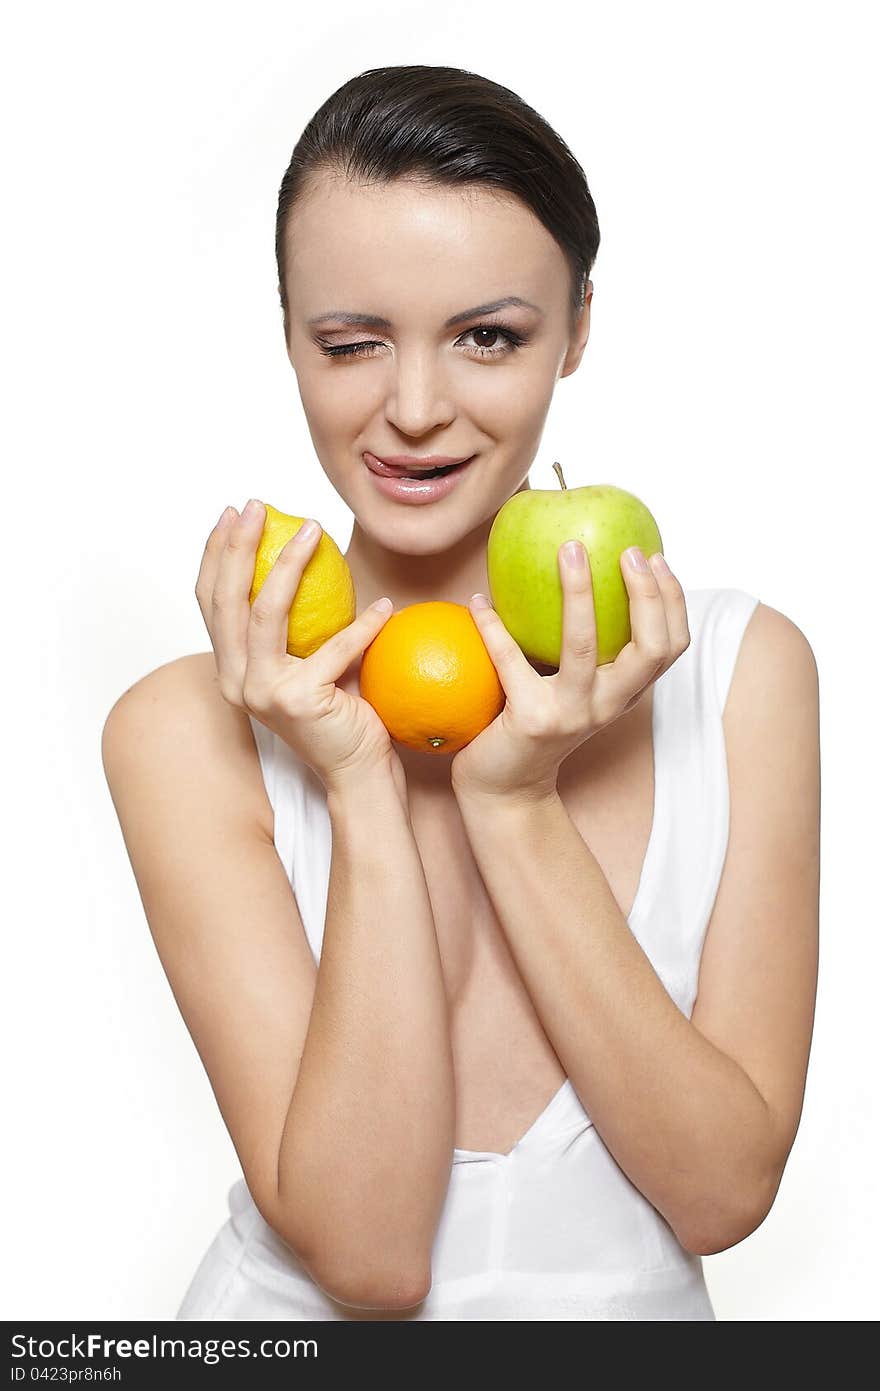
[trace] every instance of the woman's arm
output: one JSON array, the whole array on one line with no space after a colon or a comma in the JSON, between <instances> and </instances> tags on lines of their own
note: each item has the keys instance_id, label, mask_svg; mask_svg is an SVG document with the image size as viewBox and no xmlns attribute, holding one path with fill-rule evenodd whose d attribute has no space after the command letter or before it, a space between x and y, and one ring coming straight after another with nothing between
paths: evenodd
<instances>
[{"instance_id":1,"label":"woman's arm","mask_svg":"<svg viewBox=\"0 0 880 1391\"><path fill-rule=\"evenodd\" d=\"M454 1141L455 1093L445 987L428 888L409 816L389 769L388 775L337 780L328 793L333 850L322 952L310 1023L279 1155L279 1198L282 1209L298 1214L294 1228L307 1248L326 1252L334 1289L351 1290L350 1304L371 1281L413 1304L430 1289L430 1253L448 1186Z\"/></svg>"},{"instance_id":2,"label":"woman's arm","mask_svg":"<svg viewBox=\"0 0 880 1391\"><path fill-rule=\"evenodd\" d=\"M457 789L458 802L478 866L543 1026L601 1136L625 1173L666 1218L684 1246L703 1255L731 1246L758 1227L772 1204L800 1119L812 1025L818 950L819 792L818 686L815 659L802 633L782 615L763 606L743 640L725 717L731 788L731 835L723 877L703 951L699 998L690 1021L677 1008L633 935L592 852L583 840L556 792L530 799Z\"/></svg>"},{"instance_id":3,"label":"woman's arm","mask_svg":"<svg viewBox=\"0 0 880 1391\"><path fill-rule=\"evenodd\" d=\"M105 772L152 935L171 988L203 1063L258 1210L330 1296L366 1308L408 1308L423 1298L430 1284L430 1247L448 1184L454 1133L454 1088L444 986L425 878L403 799L392 775L338 788L330 799L334 846L321 966L315 965L289 879L274 847L272 817L247 716L222 700L212 654L201 654L164 665L137 683L116 703L105 724L102 745Z\"/></svg>"}]
</instances>

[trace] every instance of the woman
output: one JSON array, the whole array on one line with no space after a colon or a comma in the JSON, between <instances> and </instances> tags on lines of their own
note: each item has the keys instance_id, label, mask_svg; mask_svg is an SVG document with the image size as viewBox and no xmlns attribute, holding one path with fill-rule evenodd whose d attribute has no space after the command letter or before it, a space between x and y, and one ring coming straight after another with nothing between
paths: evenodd
<instances>
[{"instance_id":1,"label":"woman","mask_svg":"<svg viewBox=\"0 0 880 1391\"><path fill-rule=\"evenodd\" d=\"M304 662L285 655L286 617L317 539L301 532L285 547L251 611L248 595L265 508L229 509L209 536L195 588L213 650L174 660L136 683L109 714L102 744L107 775L156 946L242 1164L226 1223L199 1265L178 1319L714 1319L699 1258L743 1240L769 1212L799 1123L811 1033L817 969L819 774L817 671L808 641L788 618L737 588L685 592L657 556L622 564L634 637L615 662L596 669L592 583L582 547L559 558L566 624L559 672L527 660L476 592L487 592L486 539L497 509L528 480L556 382L576 370L588 339L598 225L583 170L548 125L509 90L463 70L415 66L364 72L337 91L307 125L280 189L276 246L287 348L320 464L356 518L347 555L361 609L353 623ZM396 747L357 687L361 655L388 619L387 596L396 609L433 598L468 604L508 695L504 713L451 760ZM386 459L396 475L461 460L455 484L435 499L427 482L379 482Z\"/></svg>"}]
</instances>

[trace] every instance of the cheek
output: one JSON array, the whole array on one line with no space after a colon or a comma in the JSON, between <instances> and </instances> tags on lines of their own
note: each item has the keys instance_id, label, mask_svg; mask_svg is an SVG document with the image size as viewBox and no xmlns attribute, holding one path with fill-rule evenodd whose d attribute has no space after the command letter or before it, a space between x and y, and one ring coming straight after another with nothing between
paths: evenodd
<instances>
[{"instance_id":1,"label":"cheek","mask_svg":"<svg viewBox=\"0 0 880 1391\"><path fill-rule=\"evenodd\" d=\"M365 396L365 392L354 379L356 374L346 371L344 385L331 366L329 370L300 374L298 381L299 394L305 412L312 426L323 435L331 436L343 432L350 422L362 419Z\"/></svg>"},{"instance_id":2,"label":"cheek","mask_svg":"<svg viewBox=\"0 0 880 1391\"><path fill-rule=\"evenodd\" d=\"M552 342L545 337L537 341L528 343L509 354L500 362L479 364L461 375L460 382L463 390L472 390L488 400L502 401L509 407L528 409L553 394L556 361Z\"/></svg>"},{"instance_id":3,"label":"cheek","mask_svg":"<svg viewBox=\"0 0 880 1391\"><path fill-rule=\"evenodd\" d=\"M546 416L553 393L554 381L552 368L533 360L530 364L515 368L485 369L484 380L471 383L467 395L463 395L460 404L470 403L474 414L500 435L518 434L536 427Z\"/></svg>"}]
</instances>

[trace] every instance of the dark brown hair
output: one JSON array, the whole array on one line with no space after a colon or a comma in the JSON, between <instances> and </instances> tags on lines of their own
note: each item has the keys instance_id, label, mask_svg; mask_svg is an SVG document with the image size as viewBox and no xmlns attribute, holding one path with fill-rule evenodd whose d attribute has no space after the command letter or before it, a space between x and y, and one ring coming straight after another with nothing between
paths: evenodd
<instances>
[{"instance_id":1,"label":"dark brown hair","mask_svg":"<svg viewBox=\"0 0 880 1391\"><path fill-rule=\"evenodd\" d=\"M513 91L471 71L446 66L404 65L366 70L339 87L314 114L300 136L280 186L276 222L275 248L286 342L289 338L289 306L286 285L285 248L289 218L309 179L325 170L362 182L381 183L404 177L446 187L478 185L511 193L527 205L560 245L570 265L572 286L570 303L572 324L582 307L600 238L596 209L582 167L548 123Z\"/></svg>"}]
</instances>

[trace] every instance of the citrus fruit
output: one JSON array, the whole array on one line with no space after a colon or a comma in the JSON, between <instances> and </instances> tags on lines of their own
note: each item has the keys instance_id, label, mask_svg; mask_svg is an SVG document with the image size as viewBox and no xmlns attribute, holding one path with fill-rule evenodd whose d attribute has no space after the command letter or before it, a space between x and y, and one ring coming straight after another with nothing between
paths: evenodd
<instances>
[{"instance_id":1,"label":"citrus fruit","mask_svg":"<svg viewBox=\"0 0 880 1391\"><path fill-rule=\"evenodd\" d=\"M352 622L356 616L356 594L352 575L347 562L332 538L323 530L304 570L288 616L287 651L289 655L305 658L315 652L325 641ZM283 513L266 502L266 519L256 553L254 574L249 598L252 605L285 544L298 532L306 518Z\"/></svg>"},{"instance_id":2,"label":"citrus fruit","mask_svg":"<svg viewBox=\"0 0 880 1391\"><path fill-rule=\"evenodd\" d=\"M469 608L452 602L436 601L407 606L390 617L363 654L359 680L361 695L376 711L392 738L412 748L430 754L453 754L465 746L500 713L505 703L505 692Z\"/></svg>"}]
</instances>

